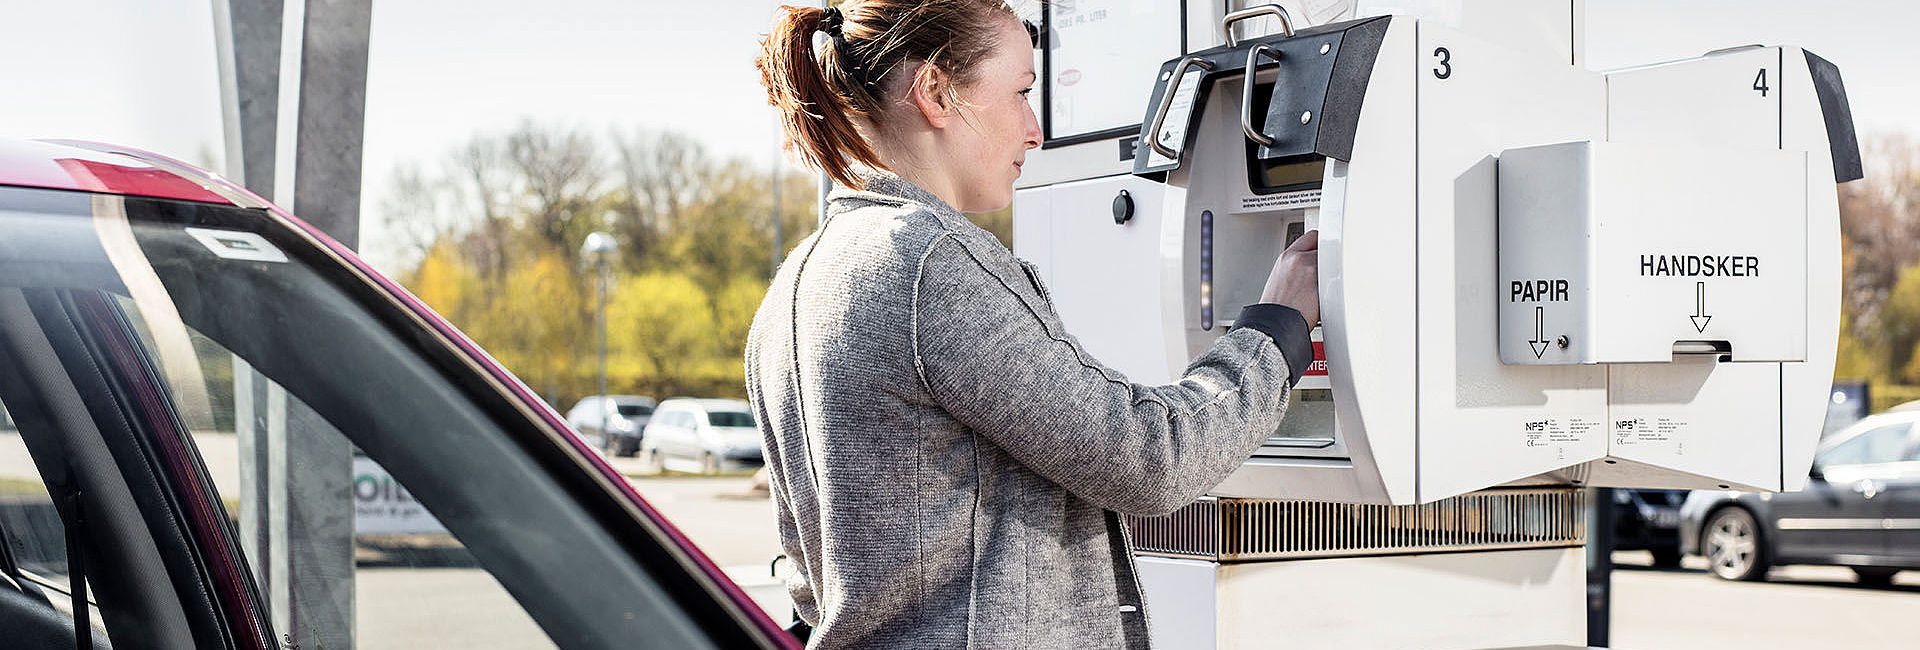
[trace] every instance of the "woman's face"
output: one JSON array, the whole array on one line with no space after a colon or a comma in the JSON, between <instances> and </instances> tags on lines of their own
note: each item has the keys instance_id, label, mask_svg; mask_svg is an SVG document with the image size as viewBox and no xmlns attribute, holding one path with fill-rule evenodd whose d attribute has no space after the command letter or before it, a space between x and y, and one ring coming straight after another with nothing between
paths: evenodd
<instances>
[{"instance_id":1,"label":"woman's face","mask_svg":"<svg viewBox=\"0 0 1920 650\"><path fill-rule=\"evenodd\" d=\"M988 212L1006 207L1011 199L1013 182L1019 177L1026 151L1040 146L1043 134L1027 97L1036 80L1029 37L1022 23L1009 17L996 21L998 30L996 51L976 68L972 83L958 87L960 120L952 125L953 137L949 138L958 203L953 207L964 212Z\"/></svg>"}]
</instances>

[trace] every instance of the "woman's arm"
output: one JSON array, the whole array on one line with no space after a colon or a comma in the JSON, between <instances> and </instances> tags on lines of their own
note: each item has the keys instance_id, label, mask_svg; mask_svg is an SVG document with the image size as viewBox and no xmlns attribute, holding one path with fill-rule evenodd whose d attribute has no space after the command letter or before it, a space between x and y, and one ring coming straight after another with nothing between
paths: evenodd
<instances>
[{"instance_id":1,"label":"woman's arm","mask_svg":"<svg viewBox=\"0 0 1920 650\"><path fill-rule=\"evenodd\" d=\"M1191 502L1231 473L1276 429L1287 404L1292 367L1279 345L1288 346L1303 368L1311 352L1304 319L1287 307L1261 306L1247 317L1268 322L1265 327L1240 327L1221 337L1209 351L1194 360L1177 383L1161 386L1138 385L1094 359L1065 332L1051 308L1024 276L1008 278L1006 253L948 234L935 241L921 264L914 300L914 346L920 373L928 391L954 417L1031 468L1084 499L1111 510L1138 515L1161 515ZM1142 346L1158 346L1160 341L1141 341Z\"/></svg>"},{"instance_id":2,"label":"woman's arm","mask_svg":"<svg viewBox=\"0 0 1920 650\"><path fill-rule=\"evenodd\" d=\"M816 625L819 621L817 605L804 549L790 503L787 498L784 487L777 479L768 483L776 517L781 545L786 555L789 573L784 582L796 617L810 625Z\"/></svg>"}]
</instances>

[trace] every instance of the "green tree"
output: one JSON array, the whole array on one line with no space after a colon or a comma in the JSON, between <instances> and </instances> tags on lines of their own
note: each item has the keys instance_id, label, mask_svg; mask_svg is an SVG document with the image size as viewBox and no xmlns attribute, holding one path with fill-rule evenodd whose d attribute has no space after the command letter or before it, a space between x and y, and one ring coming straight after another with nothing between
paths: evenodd
<instances>
[{"instance_id":1,"label":"green tree","mask_svg":"<svg viewBox=\"0 0 1920 650\"><path fill-rule=\"evenodd\" d=\"M467 320L471 315L472 308L471 301L476 295L480 279L473 271L469 263L460 256L457 246L452 241L442 240L432 244L421 261L408 275L403 277L403 281L417 297L443 315L458 322Z\"/></svg>"},{"instance_id":2,"label":"green tree","mask_svg":"<svg viewBox=\"0 0 1920 650\"><path fill-rule=\"evenodd\" d=\"M1920 265L1904 269L1889 293L1878 319L1876 354L1881 368L1889 370L1892 375L1910 382L1920 383L1920 375L1908 375L1916 344L1920 344Z\"/></svg>"},{"instance_id":3,"label":"green tree","mask_svg":"<svg viewBox=\"0 0 1920 650\"><path fill-rule=\"evenodd\" d=\"M379 205L394 237L393 254L414 258L397 275L412 290L555 404L565 404L596 389L595 271L577 260L580 244L589 231L608 229L621 243L617 287L610 299L610 389L672 394L738 395L742 392L740 355L748 327L778 261L816 227L817 177L782 167L777 177L763 165L712 158L698 142L674 133L597 134L525 121L509 131L478 134L433 164L402 166Z\"/></svg>"},{"instance_id":4,"label":"green tree","mask_svg":"<svg viewBox=\"0 0 1920 650\"><path fill-rule=\"evenodd\" d=\"M716 339L720 347L717 351L724 359L740 358L744 351L744 344L753 319L767 290L767 283L749 275L736 275L722 287L721 291L714 297L714 306Z\"/></svg>"},{"instance_id":5,"label":"green tree","mask_svg":"<svg viewBox=\"0 0 1920 650\"><path fill-rule=\"evenodd\" d=\"M547 395L556 405L581 394L578 387L589 369L582 367L592 326L583 276L555 252L539 252L516 262L502 281L485 283L475 298L476 309L469 319L468 332L475 340L531 386Z\"/></svg>"},{"instance_id":6,"label":"green tree","mask_svg":"<svg viewBox=\"0 0 1920 650\"><path fill-rule=\"evenodd\" d=\"M635 386L662 397L680 394L695 382L689 379L715 356L714 319L706 293L686 275L666 273L650 273L619 278L610 297L608 309L610 369L617 363L623 384Z\"/></svg>"},{"instance_id":7,"label":"green tree","mask_svg":"<svg viewBox=\"0 0 1920 650\"><path fill-rule=\"evenodd\" d=\"M1843 312L1840 324L1836 353L1835 378L1870 380L1885 376L1885 372L1876 366L1873 355L1866 345L1854 332L1850 318Z\"/></svg>"}]
</instances>

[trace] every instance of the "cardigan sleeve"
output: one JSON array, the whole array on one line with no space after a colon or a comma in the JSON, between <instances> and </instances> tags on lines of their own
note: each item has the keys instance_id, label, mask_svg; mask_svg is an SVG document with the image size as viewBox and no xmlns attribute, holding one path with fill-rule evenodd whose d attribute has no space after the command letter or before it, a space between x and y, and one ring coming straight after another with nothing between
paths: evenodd
<instances>
[{"instance_id":1,"label":"cardigan sleeve","mask_svg":"<svg viewBox=\"0 0 1920 650\"><path fill-rule=\"evenodd\" d=\"M1004 248L967 242L951 233L934 241L919 266L913 300L913 340L916 365L929 394L953 417L1025 465L1082 498L1109 510L1138 515L1165 514L1194 500L1238 468L1277 427L1286 410L1293 372L1281 345L1307 346L1304 320L1294 313L1299 331L1286 329L1285 313L1268 310L1269 326L1238 327L1222 336L1172 384L1154 386L1134 383L1089 355L1062 327L1049 302ZM1300 340L1276 343L1269 330Z\"/></svg>"}]
</instances>

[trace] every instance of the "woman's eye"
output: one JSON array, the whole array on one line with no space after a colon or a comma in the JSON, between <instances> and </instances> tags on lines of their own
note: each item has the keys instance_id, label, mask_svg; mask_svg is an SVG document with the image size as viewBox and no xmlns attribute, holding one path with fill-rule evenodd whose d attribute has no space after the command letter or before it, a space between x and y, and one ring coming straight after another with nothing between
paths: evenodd
<instances>
[{"instance_id":1,"label":"woman's eye","mask_svg":"<svg viewBox=\"0 0 1920 650\"><path fill-rule=\"evenodd\" d=\"M1029 87L1019 91L1019 94L1024 97L1028 96L1032 92L1033 88Z\"/></svg>"}]
</instances>

